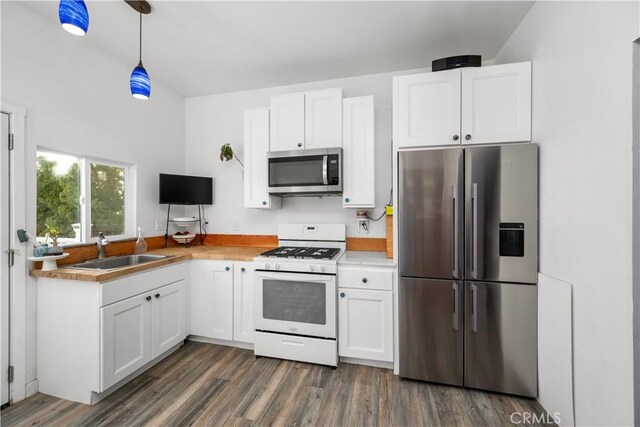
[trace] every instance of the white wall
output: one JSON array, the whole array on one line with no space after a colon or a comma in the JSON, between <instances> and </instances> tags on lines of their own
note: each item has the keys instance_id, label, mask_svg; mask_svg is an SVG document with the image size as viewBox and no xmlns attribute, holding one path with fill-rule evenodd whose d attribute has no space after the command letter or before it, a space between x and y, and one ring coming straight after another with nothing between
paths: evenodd
<instances>
[{"instance_id":1,"label":"white wall","mask_svg":"<svg viewBox=\"0 0 640 427\"><path fill-rule=\"evenodd\" d=\"M283 209L277 210L243 209L243 184L240 166L236 162L220 163L219 150L223 143L229 142L242 160L243 158L243 111L248 108L268 107L272 95L324 88L342 87L344 97L373 95L375 106L376 182L376 209L369 214L377 218L383 211L383 207L390 201L391 179L391 127L392 79L393 75L421 72L425 70L408 71L360 76L356 77L192 98L186 99L186 173L215 176L215 204L207 209L207 218L210 223L209 233L277 234L277 224L290 222L347 223L347 235L359 237L386 237L384 218L377 222L370 221L370 234L358 235L355 217L356 209L342 209L342 197L312 197L283 198ZM239 221L239 230L234 229L235 221Z\"/></svg>"},{"instance_id":2,"label":"white wall","mask_svg":"<svg viewBox=\"0 0 640 427\"><path fill-rule=\"evenodd\" d=\"M533 139L540 144L540 273L570 283L573 288L573 334L575 421L577 425L633 425L632 280L632 97L632 42L639 36L638 3L588 2L537 2L496 57L497 64L531 59L533 66Z\"/></svg>"},{"instance_id":3,"label":"white wall","mask_svg":"<svg viewBox=\"0 0 640 427\"><path fill-rule=\"evenodd\" d=\"M183 173L184 169L184 99L154 81L152 71L152 98L146 102L135 100L129 93L129 75L136 61L133 56L130 65L118 62L91 44L89 36L82 38L73 36L61 29L56 17L43 17L21 2L2 2L2 60L1 91L2 101L27 108L26 130L27 174L27 222L32 233L35 227L35 149L39 146L66 152L129 163L137 166L136 224L143 226L148 234L155 234L155 216L163 217L165 211L157 202L157 179L159 172ZM27 382L36 378L35 357L36 334L35 327L35 290L33 282L29 280L27 300Z\"/></svg>"}]
</instances>

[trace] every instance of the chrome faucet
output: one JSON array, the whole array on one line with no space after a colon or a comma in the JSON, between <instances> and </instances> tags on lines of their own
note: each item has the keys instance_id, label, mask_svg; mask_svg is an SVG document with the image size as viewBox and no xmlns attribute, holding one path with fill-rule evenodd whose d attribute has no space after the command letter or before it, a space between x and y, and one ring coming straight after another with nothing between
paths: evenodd
<instances>
[{"instance_id":1,"label":"chrome faucet","mask_svg":"<svg viewBox=\"0 0 640 427\"><path fill-rule=\"evenodd\" d=\"M106 239L103 233L104 232L99 232L97 240L98 258L102 259L106 258L105 247L106 246L110 245L110 240Z\"/></svg>"}]
</instances>

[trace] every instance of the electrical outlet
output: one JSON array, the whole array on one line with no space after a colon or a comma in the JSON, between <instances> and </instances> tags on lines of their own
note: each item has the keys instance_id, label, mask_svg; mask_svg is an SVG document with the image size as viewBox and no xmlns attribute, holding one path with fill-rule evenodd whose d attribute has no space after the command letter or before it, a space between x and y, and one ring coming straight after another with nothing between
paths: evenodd
<instances>
[{"instance_id":1,"label":"electrical outlet","mask_svg":"<svg viewBox=\"0 0 640 427\"><path fill-rule=\"evenodd\" d=\"M235 220L233 223L233 230L235 231L239 231L240 229L240 222L239 220Z\"/></svg>"},{"instance_id":2,"label":"electrical outlet","mask_svg":"<svg viewBox=\"0 0 640 427\"><path fill-rule=\"evenodd\" d=\"M369 232L369 223L368 219L359 219L358 222L358 233L361 234L368 234Z\"/></svg>"},{"instance_id":3,"label":"electrical outlet","mask_svg":"<svg viewBox=\"0 0 640 427\"><path fill-rule=\"evenodd\" d=\"M165 231L165 226L162 221L156 218L155 224L155 228L156 232L160 232Z\"/></svg>"}]
</instances>

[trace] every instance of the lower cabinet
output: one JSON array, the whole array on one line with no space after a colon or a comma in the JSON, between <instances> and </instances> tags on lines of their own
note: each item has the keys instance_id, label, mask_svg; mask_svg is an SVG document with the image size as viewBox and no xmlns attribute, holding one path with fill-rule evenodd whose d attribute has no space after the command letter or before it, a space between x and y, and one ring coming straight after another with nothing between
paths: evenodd
<instances>
[{"instance_id":1,"label":"lower cabinet","mask_svg":"<svg viewBox=\"0 0 640 427\"><path fill-rule=\"evenodd\" d=\"M234 314L233 319L233 340L239 342L254 343L253 282L253 274L254 272L253 263L249 262L234 262L233 305Z\"/></svg>"},{"instance_id":2,"label":"lower cabinet","mask_svg":"<svg viewBox=\"0 0 640 427\"><path fill-rule=\"evenodd\" d=\"M338 347L340 356L376 361L393 362L393 269L386 267L344 264L338 267L339 296L338 301L339 328Z\"/></svg>"},{"instance_id":3,"label":"lower cabinet","mask_svg":"<svg viewBox=\"0 0 640 427\"><path fill-rule=\"evenodd\" d=\"M233 288L234 266L232 261L191 260L190 313L190 334L202 337L229 340L233 340Z\"/></svg>"},{"instance_id":4,"label":"lower cabinet","mask_svg":"<svg viewBox=\"0 0 640 427\"><path fill-rule=\"evenodd\" d=\"M123 379L183 340L187 334L186 327L186 284L184 279L178 282L154 290L101 308L101 344L102 362L100 391L104 391L114 384Z\"/></svg>"}]
</instances>

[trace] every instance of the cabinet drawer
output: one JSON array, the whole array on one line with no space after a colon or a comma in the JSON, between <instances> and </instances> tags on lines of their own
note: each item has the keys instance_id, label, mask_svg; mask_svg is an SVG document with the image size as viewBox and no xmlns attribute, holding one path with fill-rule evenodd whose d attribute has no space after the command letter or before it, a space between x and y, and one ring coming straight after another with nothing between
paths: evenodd
<instances>
[{"instance_id":1,"label":"cabinet drawer","mask_svg":"<svg viewBox=\"0 0 640 427\"><path fill-rule=\"evenodd\" d=\"M337 366L338 359L337 344L336 340L326 340L300 336L286 335L256 331L255 335L254 354L284 359L294 360L331 366Z\"/></svg>"},{"instance_id":2,"label":"cabinet drawer","mask_svg":"<svg viewBox=\"0 0 640 427\"><path fill-rule=\"evenodd\" d=\"M338 279L339 287L383 290L392 290L393 276L392 270L384 269L378 269L358 267L339 267L338 274Z\"/></svg>"}]
</instances>

